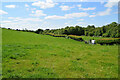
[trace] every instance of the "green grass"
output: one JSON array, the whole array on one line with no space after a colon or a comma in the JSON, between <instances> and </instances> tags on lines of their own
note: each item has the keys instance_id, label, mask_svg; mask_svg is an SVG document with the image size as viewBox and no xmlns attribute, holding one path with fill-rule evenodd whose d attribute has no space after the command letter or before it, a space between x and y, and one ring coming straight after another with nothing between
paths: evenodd
<instances>
[{"instance_id":1,"label":"green grass","mask_svg":"<svg viewBox=\"0 0 120 80\"><path fill-rule=\"evenodd\" d=\"M2 66L3 78L117 78L118 76L118 46L116 45L108 46L110 45L106 45L100 46L102 45L96 45L86 44L83 42L76 41L71 39L68 39L60 37L54 37L47 35L43 35L27 32L22 32L9 30L3 29L2 32L3 32L2 37L3 41L2 48L2 61L3 59Z\"/></svg>"}]
</instances>

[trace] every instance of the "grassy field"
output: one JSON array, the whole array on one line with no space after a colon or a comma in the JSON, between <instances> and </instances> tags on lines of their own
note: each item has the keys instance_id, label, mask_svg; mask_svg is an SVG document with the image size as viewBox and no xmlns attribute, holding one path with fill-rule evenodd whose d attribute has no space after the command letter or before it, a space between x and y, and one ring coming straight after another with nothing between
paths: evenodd
<instances>
[{"instance_id":1,"label":"grassy field","mask_svg":"<svg viewBox=\"0 0 120 80\"><path fill-rule=\"evenodd\" d=\"M97 44L97 45L86 44L83 42L76 41L71 39L68 39L60 37L54 37L47 35L43 35L27 32L22 32L9 30L3 29L2 32L3 32L2 37L3 41L2 48L2 60L3 78L117 78L118 76L118 47L117 45L113 45L109 46L110 45L104 45L102 46Z\"/></svg>"}]
</instances>

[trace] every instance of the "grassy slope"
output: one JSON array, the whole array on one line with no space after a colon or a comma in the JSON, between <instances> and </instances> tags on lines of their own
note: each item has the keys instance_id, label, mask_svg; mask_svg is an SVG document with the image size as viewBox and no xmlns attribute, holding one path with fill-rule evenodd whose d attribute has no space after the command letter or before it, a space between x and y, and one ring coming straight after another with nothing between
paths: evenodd
<instances>
[{"instance_id":1,"label":"grassy slope","mask_svg":"<svg viewBox=\"0 0 120 80\"><path fill-rule=\"evenodd\" d=\"M104 45L105 46L97 45L93 45L85 44L82 42L74 41L76 40L62 38L54 37L46 35L39 35L34 33L24 32L20 32L8 30L3 29L3 37L2 35L3 41L3 55L2 53L3 59L3 77L5 78L12 77L10 78L14 77L31 78L31 77L38 78L64 78L91 78L89 77L96 78L113 78L119 76L117 75L118 73L118 49L117 45L112 46L108 46Z\"/></svg>"}]
</instances>

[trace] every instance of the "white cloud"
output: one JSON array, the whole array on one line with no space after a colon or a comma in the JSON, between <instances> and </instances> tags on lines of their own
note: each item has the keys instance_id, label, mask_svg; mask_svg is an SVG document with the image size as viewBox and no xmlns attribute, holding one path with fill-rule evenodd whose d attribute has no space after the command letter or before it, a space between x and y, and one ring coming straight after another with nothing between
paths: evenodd
<instances>
[{"instance_id":1,"label":"white cloud","mask_svg":"<svg viewBox=\"0 0 120 80\"><path fill-rule=\"evenodd\" d=\"M89 15L89 17L90 17L103 16L110 15L110 12L113 10L110 8L108 8L104 11L102 11L95 14Z\"/></svg>"},{"instance_id":2,"label":"white cloud","mask_svg":"<svg viewBox=\"0 0 120 80\"><path fill-rule=\"evenodd\" d=\"M68 25L70 23L65 23L63 24Z\"/></svg>"},{"instance_id":3,"label":"white cloud","mask_svg":"<svg viewBox=\"0 0 120 80\"><path fill-rule=\"evenodd\" d=\"M11 23L13 21L1 21L1 23Z\"/></svg>"},{"instance_id":4,"label":"white cloud","mask_svg":"<svg viewBox=\"0 0 120 80\"><path fill-rule=\"evenodd\" d=\"M119 0L108 0L108 2L103 6L108 8L104 11L98 13L97 15L101 16L110 15L111 11L112 11L112 7L117 5Z\"/></svg>"},{"instance_id":5,"label":"white cloud","mask_svg":"<svg viewBox=\"0 0 120 80\"><path fill-rule=\"evenodd\" d=\"M33 14L34 13L35 13L36 8L31 8Z\"/></svg>"},{"instance_id":6,"label":"white cloud","mask_svg":"<svg viewBox=\"0 0 120 80\"><path fill-rule=\"evenodd\" d=\"M34 11L31 12L34 13Z\"/></svg>"},{"instance_id":7,"label":"white cloud","mask_svg":"<svg viewBox=\"0 0 120 80\"><path fill-rule=\"evenodd\" d=\"M108 2L103 6L108 8L104 11L99 12L95 14L88 16L90 17L103 16L110 15L112 10L112 7L118 5L118 1L120 0L108 0Z\"/></svg>"},{"instance_id":8,"label":"white cloud","mask_svg":"<svg viewBox=\"0 0 120 80\"><path fill-rule=\"evenodd\" d=\"M73 26L78 25L85 27L88 25L86 22L79 22L77 23Z\"/></svg>"},{"instance_id":9,"label":"white cloud","mask_svg":"<svg viewBox=\"0 0 120 80\"><path fill-rule=\"evenodd\" d=\"M76 5L80 8L79 9L87 11L88 10L95 10L96 8L97 7L93 7L83 8L82 7L81 3L80 5Z\"/></svg>"},{"instance_id":10,"label":"white cloud","mask_svg":"<svg viewBox=\"0 0 120 80\"><path fill-rule=\"evenodd\" d=\"M65 19L65 17L64 16L60 16L54 15L52 16L46 16L45 19Z\"/></svg>"},{"instance_id":11,"label":"white cloud","mask_svg":"<svg viewBox=\"0 0 120 80\"><path fill-rule=\"evenodd\" d=\"M44 18L46 19L65 19L76 18L88 16L89 14L85 12L80 12L82 13L76 13L66 14L63 16L56 16L58 15L48 16Z\"/></svg>"},{"instance_id":12,"label":"white cloud","mask_svg":"<svg viewBox=\"0 0 120 80\"><path fill-rule=\"evenodd\" d=\"M15 8L17 6L15 5L7 5L4 7L11 8Z\"/></svg>"},{"instance_id":13,"label":"white cloud","mask_svg":"<svg viewBox=\"0 0 120 80\"><path fill-rule=\"evenodd\" d=\"M89 15L89 14L85 12L80 12L82 13L75 13L69 14L65 14L65 18L75 18L78 17L76 18L80 17L84 17Z\"/></svg>"},{"instance_id":14,"label":"white cloud","mask_svg":"<svg viewBox=\"0 0 120 80\"><path fill-rule=\"evenodd\" d=\"M41 19L37 18L26 18L14 17L8 17L8 19L10 19L14 21L18 21L29 22L29 21L36 22L43 21Z\"/></svg>"},{"instance_id":15,"label":"white cloud","mask_svg":"<svg viewBox=\"0 0 120 80\"><path fill-rule=\"evenodd\" d=\"M0 10L0 15L7 14L8 14L8 13L2 10Z\"/></svg>"},{"instance_id":16,"label":"white cloud","mask_svg":"<svg viewBox=\"0 0 120 80\"><path fill-rule=\"evenodd\" d=\"M90 7L88 8L80 8L78 9L87 10L95 10L97 8L95 7Z\"/></svg>"},{"instance_id":17,"label":"white cloud","mask_svg":"<svg viewBox=\"0 0 120 80\"><path fill-rule=\"evenodd\" d=\"M69 10L74 7L64 6L60 6L60 8L64 11Z\"/></svg>"},{"instance_id":18,"label":"white cloud","mask_svg":"<svg viewBox=\"0 0 120 80\"><path fill-rule=\"evenodd\" d=\"M36 8L31 8L31 10L36 10Z\"/></svg>"},{"instance_id":19,"label":"white cloud","mask_svg":"<svg viewBox=\"0 0 120 80\"><path fill-rule=\"evenodd\" d=\"M27 4L25 4L26 10L29 11L30 9L29 5Z\"/></svg>"},{"instance_id":20,"label":"white cloud","mask_svg":"<svg viewBox=\"0 0 120 80\"><path fill-rule=\"evenodd\" d=\"M112 10L113 9L109 8L104 11L98 13L97 15L101 16L110 15L110 13Z\"/></svg>"},{"instance_id":21,"label":"white cloud","mask_svg":"<svg viewBox=\"0 0 120 80\"><path fill-rule=\"evenodd\" d=\"M42 10L37 10L33 13L35 14L29 14L32 16L36 16L37 17L42 16L46 16L46 14L44 14Z\"/></svg>"},{"instance_id":22,"label":"white cloud","mask_svg":"<svg viewBox=\"0 0 120 80\"><path fill-rule=\"evenodd\" d=\"M80 7L79 8L83 5L80 4L76 6Z\"/></svg>"},{"instance_id":23,"label":"white cloud","mask_svg":"<svg viewBox=\"0 0 120 80\"><path fill-rule=\"evenodd\" d=\"M35 30L40 28L40 26L41 25L32 23L22 22L12 22L10 23L2 23L1 26L3 27L15 29L21 29L21 30L26 28L30 30Z\"/></svg>"},{"instance_id":24,"label":"white cloud","mask_svg":"<svg viewBox=\"0 0 120 80\"><path fill-rule=\"evenodd\" d=\"M96 17L96 15L91 15L88 17Z\"/></svg>"},{"instance_id":25,"label":"white cloud","mask_svg":"<svg viewBox=\"0 0 120 80\"><path fill-rule=\"evenodd\" d=\"M19 19L21 17L8 17L8 19Z\"/></svg>"},{"instance_id":26,"label":"white cloud","mask_svg":"<svg viewBox=\"0 0 120 80\"><path fill-rule=\"evenodd\" d=\"M110 8L119 4L118 3L119 0L110 0L107 2L108 3L103 6Z\"/></svg>"},{"instance_id":27,"label":"white cloud","mask_svg":"<svg viewBox=\"0 0 120 80\"><path fill-rule=\"evenodd\" d=\"M40 26L40 24L44 23L42 22L44 21L39 18L27 18L13 17L8 17L8 20L4 21L2 21L1 26L3 27L15 29L23 29L27 28L28 29L35 30L39 28ZM38 23L39 23L39 24L38 25Z\"/></svg>"},{"instance_id":28,"label":"white cloud","mask_svg":"<svg viewBox=\"0 0 120 80\"><path fill-rule=\"evenodd\" d=\"M29 5L27 4L25 4L25 7L29 7Z\"/></svg>"},{"instance_id":29,"label":"white cloud","mask_svg":"<svg viewBox=\"0 0 120 80\"><path fill-rule=\"evenodd\" d=\"M17 21L21 21L25 19L18 17L8 17L8 19L16 22Z\"/></svg>"},{"instance_id":30,"label":"white cloud","mask_svg":"<svg viewBox=\"0 0 120 80\"><path fill-rule=\"evenodd\" d=\"M41 19L37 18L26 18L22 20L25 21L32 21L36 22L43 21Z\"/></svg>"},{"instance_id":31,"label":"white cloud","mask_svg":"<svg viewBox=\"0 0 120 80\"><path fill-rule=\"evenodd\" d=\"M33 6L37 6L43 9L50 8L54 7L57 3L55 3L51 0L46 0L46 2L42 1L39 1L32 3Z\"/></svg>"}]
</instances>

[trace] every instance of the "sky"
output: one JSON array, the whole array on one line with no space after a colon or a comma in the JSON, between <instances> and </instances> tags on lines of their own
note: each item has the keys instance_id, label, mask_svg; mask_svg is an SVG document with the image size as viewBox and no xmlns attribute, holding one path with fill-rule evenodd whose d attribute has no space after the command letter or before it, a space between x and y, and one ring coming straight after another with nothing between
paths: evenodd
<instances>
[{"instance_id":1,"label":"sky","mask_svg":"<svg viewBox=\"0 0 120 80\"><path fill-rule=\"evenodd\" d=\"M111 2L111 0L109 0L105 2L99 2L101 1L95 2L74 2L75 1L69 2L55 2L51 0L34 0L36 1L28 2L2 2L0 5L2 4L2 8L0 10L0 16L2 17L0 23L1 21L1 27L16 29L24 29L26 28L30 30L43 29L54 29L63 28L67 26L74 26L79 25L77 26L87 27L87 25L94 25L97 27L101 27L104 25L110 24L112 22L118 22L118 3L116 2ZM116 1L118 0L114 0Z\"/></svg>"}]
</instances>

